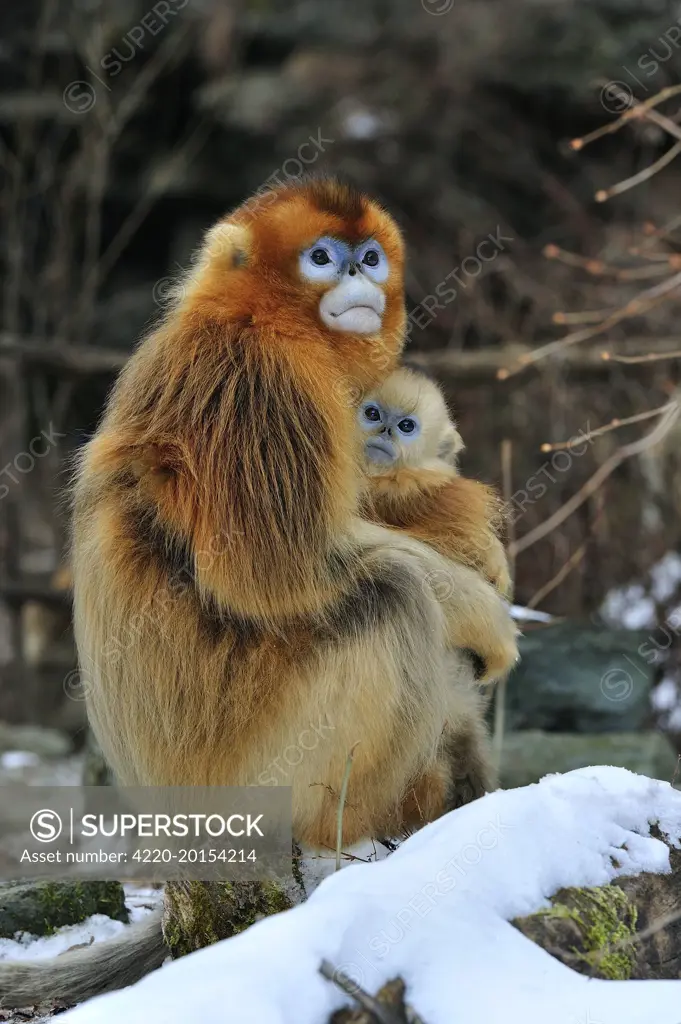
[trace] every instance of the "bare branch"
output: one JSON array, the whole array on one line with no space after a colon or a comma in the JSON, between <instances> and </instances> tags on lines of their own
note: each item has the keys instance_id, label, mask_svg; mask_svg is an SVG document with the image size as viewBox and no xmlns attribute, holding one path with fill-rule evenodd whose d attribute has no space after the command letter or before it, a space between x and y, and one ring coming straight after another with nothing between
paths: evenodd
<instances>
[{"instance_id":1,"label":"bare branch","mask_svg":"<svg viewBox=\"0 0 681 1024\"><path fill-rule=\"evenodd\" d=\"M615 311L600 324L570 333L563 338L540 347L521 358L516 366L497 371L498 379L506 379L549 355L567 347L600 335L620 322L648 311L660 302L666 301L673 292L681 287L681 271L657 285L642 292L623 307Z\"/></svg>"},{"instance_id":2,"label":"bare branch","mask_svg":"<svg viewBox=\"0 0 681 1024\"><path fill-rule=\"evenodd\" d=\"M571 140L570 145L573 150L579 150L594 141L608 134L612 134L633 120L642 116L667 99L681 93L681 85L674 85L666 88L644 102L636 104L628 109L616 120L582 137Z\"/></svg>"},{"instance_id":3,"label":"bare branch","mask_svg":"<svg viewBox=\"0 0 681 1024\"><path fill-rule=\"evenodd\" d=\"M497 681L494 703L494 719L492 745L494 759L497 771L500 773L505 731L506 705L508 673ZM511 439L503 439L501 447L502 493L505 506L509 508L513 491L512 472L512 463L513 447ZM509 517L507 550L509 565L509 573L513 583L515 579L515 556L513 548L515 540L515 525L512 517Z\"/></svg>"},{"instance_id":4,"label":"bare branch","mask_svg":"<svg viewBox=\"0 0 681 1024\"><path fill-rule=\"evenodd\" d=\"M348 753L339 798L337 813L336 859L335 866L336 871L340 870L341 864L342 841L343 833L343 819L350 774L355 750L358 745L356 742Z\"/></svg>"},{"instance_id":5,"label":"bare branch","mask_svg":"<svg viewBox=\"0 0 681 1024\"><path fill-rule=\"evenodd\" d=\"M405 1006L404 1010L380 1001L365 991L346 974L328 961L323 959L318 970L322 976L337 985L342 991L353 999L372 1019L375 1024L424 1024L411 1008Z\"/></svg>"},{"instance_id":6,"label":"bare branch","mask_svg":"<svg viewBox=\"0 0 681 1024\"><path fill-rule=\"evenodd\" d=\"M620 448L607 459L577 493L546 520L513 544L513 552L516 557L549 534L560 525L590 497L594 494L610 475L627 459L643 453L661 441L667 434L678 417L680 408L678 403L673 403L673 407L668 410L661 423L646 435L638 440Z\"/></svg>"},{"instance_id":7,"label":"bare branch","mask_svg":"<svg viewBox=\"0 0 681 1024\"><path fill-rule=\"evenodd\" d=\"M581 443L619 428L635 423L641 422L664 414L668 411L677 407L678 402L672 401L660 407L640 413L624 419L614 418L606 425L564 442L550 443L544 443L539 447L543 453L573 448L576 443Z\"/></svg>"},{"instance_id":8,"label":"bare branch","mask_svg":"<svg viewBox=\"0 0 681 1024\"><path fill-rule=\"evenodd\" d=\"M608 316L611 311L610 309L602 310L571 312L559 311L553 314L551 322L562 325L568 325L584 323L600 323L604 318Z\"/></svg>"},{"instance_id":9,"label":"bare branch","mask_svg":"<svg viewBox=\"0 0 681 1024\"><path fill-rule=\"evenodd\" d=\"M601 352L601 358L605 361L609 361L627 364L638 364L676 358L681 357L681 350L678 349L670 352L657 352L634 356L622 356L606 351Z\"/></svg>"},{"instance_id":10,"label":"bare branch","mask_svg":"<svg viewBox=\"0 0 681 1024\"><path fill-rule=\"evenodd\" d=\"M649 179L675 159L681 152L681 141L677 141L665 154L648 167L627 179L625 179L605 190L596 191L595 198L596 202L604 202L616 195L623 193Z\"/></svg>"},{"instance_id":11,"label":"bare branch","mask_svg":"<svg viewBox=\"0 0 681 1024\"><path fill-rule=\"evenodd\" d=\"M588 541L585 541L570 557L568 560L554 576L554 577L541 587L526 604L527 608L532 609L536 608L547 595L557 588L576 566L580 564L583 559L586 552Z\"/></svg>"},{"instance_id":12,"label":"bare branch","mask_svg":"<svg viewBox=\"0 0 681 1024\"><path fill-rule=\"evenodd\" d=\"M5 357L9 356L20 362L63 370L78 375L85 375L97 373L115 374L124 366L129 357L129 353L92 346L72 346L58 341L54 343L28 338L22 338L6 333L0 333L0 356Z\"/></svg>"},{"instance_id":13,"label":"bare branch","mask_svg":"<svg viewBox=\"0 0 681 1024\"><path fill-rule=\"evenodd\" d=\"M582 269L592 276L611 276L619 280L643 280L667 274L670 269L681 269L681 254L673 253L659 254L664 260L664 265L647 266L631 268L622 268L611 265L603 261L585 257L565 250L552 243L544 247L543 254L547 259L556 260L568 265ZM569 317L571 314L559 313L554 315L554 322L568 322L555 317ZM572 314L574 316L594 315L590 314ZM605 311L604 316L609 312Z\"/></svg>"}]
</instances>

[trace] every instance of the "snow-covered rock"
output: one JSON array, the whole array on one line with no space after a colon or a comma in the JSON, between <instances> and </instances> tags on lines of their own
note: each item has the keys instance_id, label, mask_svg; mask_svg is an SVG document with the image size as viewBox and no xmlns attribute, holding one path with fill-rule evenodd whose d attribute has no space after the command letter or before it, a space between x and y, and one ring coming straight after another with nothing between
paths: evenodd
<instances>
[{"instance_id":1,"label":"snow-covered rock","mask_svg":"<svg viewBox=\"0 0 681 1024\"><path fill-rule=\"evenodd\" d=\"M491 1024L677 1024L681 1018L681 983L674 981L617 982L589 979L572 971L522 935L508 921L538 910L561 887L602 885L624 874L669 871L669 849L649 832L653 822L675 845L681 836L681 794L665 784L615 768L585 768L520 789L493 793L448 815L420 831L380 864L355 864L326 879L305 904L254 925L240 935L167 965L129 989L97 998L61 1017L65 1024L188 1024L193 1021L250 1024L325 1024L331 1012L349 1000L317 970L325 958L371 993L397 974L407 983L407 1000L428 1024L480 1021Z\"/></svg>"}]
</instances>

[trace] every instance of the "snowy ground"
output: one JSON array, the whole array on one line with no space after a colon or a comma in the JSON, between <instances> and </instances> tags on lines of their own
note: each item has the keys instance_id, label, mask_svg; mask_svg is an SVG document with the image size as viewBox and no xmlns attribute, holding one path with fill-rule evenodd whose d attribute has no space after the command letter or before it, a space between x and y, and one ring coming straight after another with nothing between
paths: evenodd
<instances>
[{"instance_id":1,"label":"snowy ground","mask_svg":"<svg viewBox=\"0 0 681 1024\"><path fill-rule=\"evenodd\" d=\"M59 955L74 946L94 942L102 941L113 937L125 929L127 925L101 914L97 914L90 917L81 923L60 928L51 935L39 937L26 933L19 933L14 939L0 938L0 959L17 960L49 958ZM135 923L160 904L163 890L125 884L126 905L130 914L130 922Z\"/></svg>"},{"instance_id":2,"label":"snowy ground","mask_svg":"<svg viewBox=\"0 0 681 1024\"><path fill-rule=\"evenodd\" d=\"M456 1024L470 1021L505 1024L680 1024L681 982L607 982L579 976L528 940L507 922L538 909L562 886L603 884L622 874L669 871L668 847L648 834L651 821L676 843L681 836L681 792L618 768L584 768L522 789L493 793L438 820L405 842L396 853L376 864L355 864L325 880L305 905L257 924L244 933L164 967L132 988L96 999L62 1016L64 1024L177 1024L237 1021L241 1024L322 1024L347 999L317 972L324 957L373 994L387 979L401 975L408 985L408 1001L428 1024Z\"/></svg>"}]
</instances>

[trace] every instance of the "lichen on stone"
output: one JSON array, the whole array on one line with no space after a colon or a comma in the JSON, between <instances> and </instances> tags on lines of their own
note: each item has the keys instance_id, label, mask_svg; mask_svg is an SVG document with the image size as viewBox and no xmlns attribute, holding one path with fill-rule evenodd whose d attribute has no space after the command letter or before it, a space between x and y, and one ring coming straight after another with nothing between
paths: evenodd
<instances>
[{"instance_id":1,"label":"lichen on stone","mask_svg":"<svg viewBox=\"0 0 681 1024\"><path fill-rule=\"evenodd\" d=\"M575 888L564 890L555 897L552 906L538 913L550 918L568 920L575 923L580 932L582 950L573 947L572 952L576 957L589 965L601 977L612 980L627 980L631 978L635 965L633 942L636 934L637 909L622 889L615 884L592 888Z\"/></svg>"},{"instance_id":2,"label":"lichen on stone","mask_svg":"<svg viewBox=\"0 0 681 1024\"><path fill-rule=\"evenodd\" d=\"M208 882L193 881L168 883L165 893L163 927L164 940L172 956L177 958L244 931L258 920L290 908L293 903L281 884L273 880L258 881L228 882L224 881Z\"/></svg>"}]
</instances>

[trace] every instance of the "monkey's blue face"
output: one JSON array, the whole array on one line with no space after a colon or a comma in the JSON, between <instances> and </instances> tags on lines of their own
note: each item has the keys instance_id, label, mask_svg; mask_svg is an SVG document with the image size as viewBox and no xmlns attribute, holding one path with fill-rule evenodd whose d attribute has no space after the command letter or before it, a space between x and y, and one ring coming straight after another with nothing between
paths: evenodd
<instances>
[{"instance_id":1,"label":"monkey's blue face","mask_svg":"<svg viewBox=\"0 0 681 1024\"><path fill-rule=\"evenodd\" d=\"M367 460L372 463L387 465L402 459L407 449L418 439L421 433L421 424L418 417L412 413L407 413L402 409L397 409L384 406L374 399L369 399L360 406L358 417L360 428L369 435L365 443L364 449Z\"/></svg>"},{"instance_id":2,"label":"monkey's blue face","mask_svg":"<svg viewBox=\"0 0 681 1024\"><path fill-rule=\"evenodd\" d=\"M389 264L382 247L374 240L368 240L356 246L335 238L321 237L300 254L299 265L301 276L312 282L329 286L321 298L319 309L321 319L330 329L366 334L375 333L380 330L386 299L381 285L387 281L389 274Z\"/></svg>"}]
</instances>

